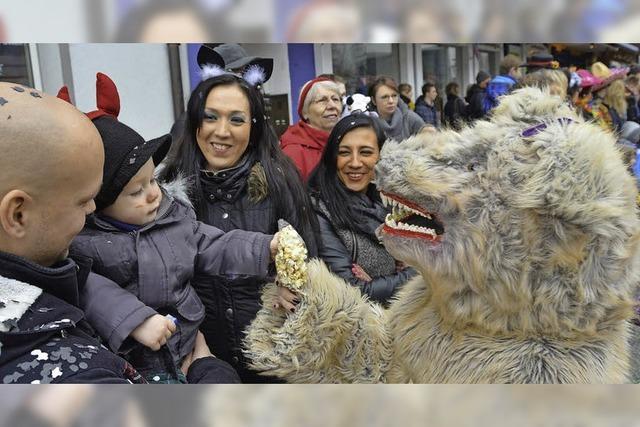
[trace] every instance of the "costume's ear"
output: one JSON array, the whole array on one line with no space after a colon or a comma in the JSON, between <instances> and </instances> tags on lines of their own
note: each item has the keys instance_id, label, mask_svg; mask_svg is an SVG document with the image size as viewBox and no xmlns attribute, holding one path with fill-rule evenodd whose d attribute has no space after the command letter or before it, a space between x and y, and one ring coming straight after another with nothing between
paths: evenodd
<instances>
[{"instance_id":1,"label":"costume's ear","mask_svg":"<svg viewBox=\"0 0 640 427\"><path fill-rule=\"evenodd\" d=\"M266 75L265 71L261 66L256 64L251 64L245 71L242 76L244 80L252 86L257 86L262 84L266 79Z\"/></svg>"},{"instance_id":2,"label":"costume's ear","mask_svg":"<svg viewBox=\"0 0 640 427\"><path fill-rule=\"evenodd\" d=\"M120 111L120 98L115 83L105 74L101 73L97 73L96 90L97 108L117 118Z\"/></svg>"},{"instance_id":3,"label":"costume's ear","mask_svg":"<svg viewBox=\"0 0 640 427\"><path fill-rule=\"evenodd\" d=\"M68 88L66 85L62 86L58 92L57 97L58 98L63 100L73 105L71 101L69 92Z\"/></svg>"},{"instance_id":4,"label":"costume's ear","mask_svg":"<svg viewBox=\"0 0 640 427\"><path fill-rule=\"evenodd\" d=\"M228 73L222 68L218 65L214 64L202 64L200 74L202 81Z\"/></svg>"},{"instance_id":5,"label":"costume's ear","mask_svg":"<svg viewBox=\"0 0 640 427\"><path fill-rule=\"evenodd\" d=\"M533 87L525 87L516 90L509 95L501 97L499 103L492 111L492 116L494 123L499 123L505 120L509 122L515 121L522 123L524 129L534 124L537 124L547 120L554 120L560 118L570 118L575 117L575 113L565 100L558 96L551 95L548 88L541 89Z\"/></svg>"},{"instance_id":6,"label":"costume's ear","mask_svg":"<svg viewBox=\"0 0 640 427\"><path fill-rule=\"evenodd\" d=\"M118 117L120 109L120 100L117 88L114 82L105 74L98 72L96 76L96 94L97 110L87 113L87 116L92 120L102 116L109 115L116 119Z\"/></svg>"},{"instance_id":7,"label":"costume's ear","mask_svg":"<svg viewBox=\"0 0 640 427\"><path fill-rule=\"evenodd\" d=\"M599 235L607 234L614 235L619 232L620 224L628 222L630 216L635 216L637 191L634 180L629 174L616 147L613 135L596 125L589 123L555 121L547 123L546 128L530 138L523 138L521 147L514 151L518 160L509 171L505 171L514 187L514 192L509 195L515 207L533 209L546 218L553 218L588 230Z\"/></svg>"},{"instance_id":8,"label":"costume's ear","mask_svg":"<svg viewBox=\"0 0 640 427\"><path fill-rule=\"evenodd\" d=\"M211 66L215 65L225 70L225 62L223 58L213 49L220 44L202 44L198 51L197 58L197 63L202 70L206 65Z\"/></svg>"}]
</instances>

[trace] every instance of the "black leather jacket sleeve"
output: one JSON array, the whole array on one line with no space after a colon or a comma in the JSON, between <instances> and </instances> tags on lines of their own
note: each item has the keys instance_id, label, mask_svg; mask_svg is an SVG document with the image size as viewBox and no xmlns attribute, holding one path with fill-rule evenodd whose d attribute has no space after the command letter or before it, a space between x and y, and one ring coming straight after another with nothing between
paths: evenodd
<instances>
[{"instance_id":1,"label":"black leather jacket sleeve","mask_svg":"<svg viewBox=\"0 0 640 427\"><path fill-rule=\"evenodd\" d=\"M412 268L407 268L395 274L374 277L372 281L368 282L358 279L352 272L352 267L353 261L350 253L328 220L321 214L317 214L321 235L321 240L319 250L319 256L333 272L351 284L360 288L362 293L367 296L372 300L384 304L388 303L390 299L403 284L418 273Z\"/></svg>"}]
</instances>

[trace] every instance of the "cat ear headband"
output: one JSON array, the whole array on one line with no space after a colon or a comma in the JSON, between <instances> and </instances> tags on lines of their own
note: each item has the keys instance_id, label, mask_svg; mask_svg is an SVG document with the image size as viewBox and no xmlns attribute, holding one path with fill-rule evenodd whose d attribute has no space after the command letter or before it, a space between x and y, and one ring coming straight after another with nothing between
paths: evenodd
<instances>
[{"instance_id":1,"label":"cat ear headband","mask_svg":"<svg viewBox=\"0 0 640 427\"><path fill-rule=\"evenodd\" d=\"M210 64L203 64L200 74L203 81L218 76L228 74L234 75L243 79L250 85L254 87L258 86L265 82L266 78L265 70L260 66L256 64L253 64L247 67L242 74L233 73L224 69L218 65Z\"/></svg>"}]
</instances>

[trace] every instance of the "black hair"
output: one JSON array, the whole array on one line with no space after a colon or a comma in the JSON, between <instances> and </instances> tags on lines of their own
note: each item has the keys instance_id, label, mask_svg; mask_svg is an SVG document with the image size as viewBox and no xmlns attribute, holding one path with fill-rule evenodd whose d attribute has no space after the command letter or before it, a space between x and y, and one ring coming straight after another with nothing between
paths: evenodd
<instances>
[{"instance_id":1,"label":"black hair","mask_svg":"<svg viewBox=\"0 0 640 427\"><path fill-rule=\"evenodd\" d=\"M340 180L337 173L337 160L339 145L345 135L357 128L368 128L374 131L378 144L378 148L381 149L386 139L384 132L377 120L363 113L355 113L340 120L334 127L329 137L320 161L309 177L308 184L311 194L324 202L337 227L367 233L356 220L357 216L353 210L351 198L349 194L351 192ZM373 200L380 201L380 196L374 185L370 184L366 194Z\"/></svg>"},{"instance_id":2,"label":"black hair","mask_svg":"<svg viewBox=\"0 0 640 427\"><path fill-rule=\"evenodd\" d=\"M576 85L569 87L567 91L567 96L570 101L572 99L574 95L578 94L579 95L581 91L581 89L579 85Z\"/></svg>"},{"instance_id":3,"label":"black hair","mask_svg":"<svg viewBox=\"0 0 640 427\"><path fill-rule=\"evenodd\" d=\"M445 92L447 96L459 96L459 85L456 81L452 81L447 84L445 88Z\"/></svg>"},{"instance_id":4,"label":"black hair","mask_svg":"<svg viewBox=\"0 0 640 427\"><path fill-rule=\"evenodd\" d=\"M203 192L199 176L200 170L205 169L206 161L197 143L196 135L202 125L207 96L215 87L233 85L239 87L246 96L250 104L251 126L248 146L245 153L261 163L265 173L274 218L286 219L300 234L306 243L310 256L316 256L318 250L314 235L317 228L317 219L311 208L310 200L301 181L300 175L292 161L281 151L276 133L266 117L263 97L257 89L250 85L243 78L230 74L224 74L202 81L193 91L188 102L184 132L171 149L166 162L166 166L160 174L159 179L163 182L173 181L181 175L189 179L191 185L189 196L195 208L197 219L202 220L206 212L206 204L203 200Z\"/></svg>"},{"instance_id":5,"label":"black hair","mask_svg":"<svg viewBox=\"0 0 640 427\"><path fill-rule=\"evenodd\" d=\"M429 91L431 87L435 87L435 84L431 82L428 82L424 84L421 89L423 97L424 96L429 92Z\"/></svg>"},{"instance_id":6,"label":"black hair","mask_svg":"<svg viewBox=\"0 0 640 427\"><path fill-rule=\"evenodd\" d=\"M589 85L588 87L584 87L580 89L579 96L581 98L583 98L587 96L592 93L592 89Z\"/></svg>"}]
</instances>

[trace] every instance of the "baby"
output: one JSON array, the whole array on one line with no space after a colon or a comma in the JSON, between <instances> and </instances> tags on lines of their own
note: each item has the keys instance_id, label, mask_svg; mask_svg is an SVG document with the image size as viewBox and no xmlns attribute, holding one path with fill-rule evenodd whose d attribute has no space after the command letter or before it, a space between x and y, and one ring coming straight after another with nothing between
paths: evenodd
<instances>
[{"instance_id":1,"label":"baby","mask_svg":"<svg viewBox=\"0 0 640 427\"><path fill-rule=\"evenodd\" d=\"M120 109L102 105L102 109L89 114L102 137L105 151L103 186L95 199L96 213L88 218L84 230L73 240L71 255L90 257L93 261L93 270L121 286L112 288L88 283L81 295L81 304L90 322L114 351L121 353L151 383L170 382L186 382L180 366L193 349L199 326L206 310L190 283L196 273L200 277L223 277L252 276L265 280L269 275L269 265L277 250L277 238L273 235L236 230L225 233L216 228L196 221L194 212L180 188L171 190L160 187L154 177L154 168L166 156L171 140L169 135L146 142L137 132L118 121L112 113ZM105 85L114 92L115 86L109 79ZM99 83L99 107L101 91Z\"/></svg>"}]
</instances>

